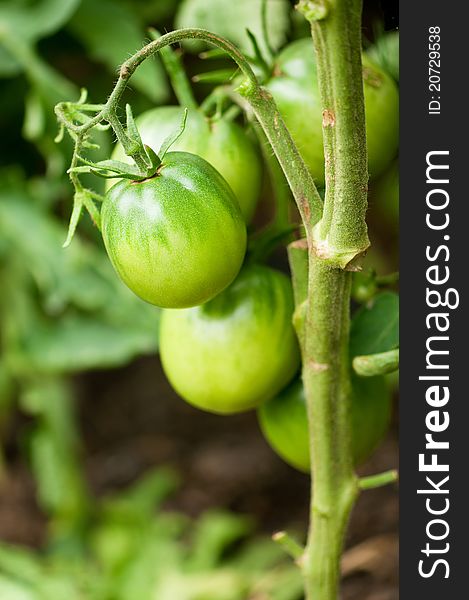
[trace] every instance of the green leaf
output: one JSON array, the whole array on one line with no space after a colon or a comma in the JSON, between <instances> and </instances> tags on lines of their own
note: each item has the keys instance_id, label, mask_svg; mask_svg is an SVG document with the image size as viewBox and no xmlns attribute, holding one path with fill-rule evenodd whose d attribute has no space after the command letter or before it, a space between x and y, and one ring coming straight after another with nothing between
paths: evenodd
<instances>
[{"instance_id":1,"label":"green leaf","mask_svg":"<svg viewBox=\"0 0 469 600\"><path fill-rule=\"evenodd\" d=\"M250 597L255 598L255 596L248 595L248 581L242 574L230 569L219 568L208 572L196 573L184 576L175 571L166 573L160 584L156 589L155 597L161 600L172 600L176 598L179 600L243 600Z\"/></svg>"},{"instance_id":2,"label":"green leaf","mask_svg":"<svg viewBox=\"0 0 469 600\"><path fill-rule=\"evenodd\" d=\"M22 37L22 32L16 33L8 30L2 31L0 23L0 49L2 44L7 48L8 53L17 61L19 70L24 72L30 87L26 96L25 117L23 128L23 136L34 143L46 162L48 173L59 178L63 173L65 163L69 161L70 144L66 144L59 149L53 142L57 132L57 123L53 109L57 102L75 97L77 91L74 85L44 61L37 53L32 42Z\"/></svg>"},{"instance_id":3,"label":"green leaf","mask_svg":"<svg viewBox=\"0 0 469 600\"><path fill-rule=\"evenodd\" d=\"M15 76L20 73L22 69L21 65L6 49L2 47L0 38L0 77L11 77Z\"/></svg>"},{"instance_id":4,"label":"green leaf","mask_svg":"<svg viewBox=\"0 0 469 600\"><path fill-rule=\"evenodd\" d=\"M0 574L0 597L5 600L40 600L35 591L26 584L9 577L1 573Z\"/></svg>"},{"instance_id":5,"label":"green leaf","mask_svg":"<svg viewBox=\"0 0 469 600\"><path fill-rule=\"evenodd\" d=\"M211 511L204 514L197 522L195 534L193 542L194 546L193 553L190 560L190 569L196 571L202 571L208 569L215 568L219 562L225 550L235 542L247 536L252 530L252 523L248 518L231 514L223 511Z\"/></svg>"},{"instance_id":6,"label":"green leaf","mask_svg":"<svg viewBox=\"0 0 469 600\"><path fill-rule=\"evenodd\" d=\"M160 600L162 596L159 592L159 581L167 576L168 572L179 572L182 560L183 550L174 535L173 527L165 521L161 519L147 522L145 530L141 532L139 542L135 549L131 560L125 565L125 569L119 582L119 592L118 596L120 600L152 600L156 599ZM173 599L183 600L178 595L171 597Z\"/></svg>"},{"instance_id":7,"label":"green leaf","mask_svg":"<svg viewBox=\"0 0 469 600\"><path fill-rule=\"evenodd\" d=\"M40 98L36 91L32 88L26 96L25 103L25 115L23 125L23 135L25 139L32 140L37 139L44 133L46 122L42 103Z\"/></svg>"},{"instance_id":8,"label":"green leaf","mask_svg":"<svg viewBox=\"0 0 469 600\"><path fill-rule=\"evenodd\" d=\"M29 550L8 545L4 543L0 543L0 569L2 573L10 575L25 583L37 581L40 578L41 568L39 557Z\"/></svg>"},{"instance_id":9,"label":"green leaf","mask_svg":"<svg viewBox=\"0 0 469 600\"><path fill-rule=\"evenodd\" d=\"M75 234L76 230L81 214L83 206L83 198L81 193L75 192L73 201L73 205L72 212L70 217L68 229L66 238L62 246L63 248L67 248L70 244Z\"/></svg>"},{"instance_id":10,"label":"green leaf","mask_svg":"<svg viewBox=\"0 0 469 600\"><path fill-rule=\"evenodd\" d=\"M132 11L140 15L143 20L147 23L162 23L170 20L170 19L175 13L179 0L125 0L125 3L131 7Z\"/></svg>"},{"instance_id":11,"label":"green leaf","mask_svg":"<svg viewBox=\"0 0 469 600\"><path fill-rule=\"evenodd\" d=\"M52 34L62 27L69 19L81 1L78 0L3 0L0 5L0 31L5 30L18 35L24 40L34 41Z\"/></svg>"},{"instance_id":12,"label":"green leaf","mask_svg":"<svg viewBox=\"0 0 469 600\"><path fill-rule=\"evenodd\" d=\"M94 578L93 588L97 588L99 581L93 564L81 564L75 559L73 564L65 561L54 560L41 554L11 545L0 544L0 599L5 600L57 600L61 599L74 600L103 600L104 595L92 595L85 592L85 588L91 589L89 579Z\"/></svg>"},{"instance_id":13,"label":"green leaf","mask_svg":"<svg viewBox=\"0 0 469 600\"><path fill-rule=\"evenodd\" d=\"M251 32L257 38L262 54L268 56L269 52L264 40L262 24L262 0L238 0L230 2L223 0L183 0L177 14L175 24L177 28L184 27L202 27L229 39L243 50L249 52L253 49L247 30ZM275 51L285 44L289 26L289 17L290 3L286 0L267 0L267 26L270 44ZM200 43L191 42L188 46L195 51L200 51L201 47Z\"/></svg>"},{"instance_id":14,"label":"green leaf","mask_svg":"<svg viewBox=\"0 0 469 600\"><path fill-rule=\"evenodd\" d=\"M66 448L59 441L52 431L43 426L39 426L32 432L30 442L32 462L32 469L35 476L39 501L41 505L46 511L62 518L73 519L76 514L77 518L82 514L85 501L84 493L82 489L81 472L76 461L76 457Z\"/></svg>"},{"instance_id":15,"label":"green leaf","mask_svg":"<svg viewBox=\"0 0 469 600\"><path fill-rule=\"evenodd\" d=\"M119 494L118 501L124 504L142 516L147 515L150 517L154 514L155 510L160 508L162 502L168 498L179 486L179 479L175 472L169 469L158 467L144 474L140 479L124 492Z\"/></svg>"},{"instance_id":16,"label":"green leaf","mask_svg":"<svg viewBox=\"0 0 469 600\"><path fill-rule=\"evenodd\" d=\"M81 166L70 169L70 172L85 173L91 172L101 176L113 178L117 174L121 177L133 178L137 179L143 175L135 164L130 164L110 159L101 161L94 163L83 158L80 160L85 163L86 166Z\"/></svg>"},{"instance_id":17,"label":"green leaf","mask_svg":"<svg viewBox=\"0 0 469 600\"><path fill-rule=\"evenodd\" d=\"M111 73L116 73L119 65L142 47L145 38L144 25L132 9L124 4L110 0L82 0L80 7L69 24L71 32L82 41L91 57L107 66ZM145 94L153 101L157 103L162 103L168 98L169 90L162 66L158 59L148 59L140 66L132 77L131 84Z\"/></svg>"},{"instance_id":18,"label":"green leaf","mask_svg":"<svg viewBox=\"0 0 469 600\"><path fill-rule=\"evenodd\" d=\"M63 317L58 321L44 324L38 323L28 337L23 339L21 348L22 362L27 363L28 370L44 373L70 373L99 368L109 368L128 363L135 356L141 354L149 354L156 350L158 310L155 310L154 318L140 318L134 313L135 322L131 323L123 317L121 321L106 322L101 315L98 319L93 316L87 317L83 315L78 316L68 315Z\"/></svg>"},{"instance_id":19,"label":"green leaf","mask_svg":"<svg viewBox=\"0 0 469 600\"><path fill-rule=\"evenodd\" d=\"M370 355L389 351L399 346L399 296L392 292L385 292L376 296L366 305L360 308L354 316L351 327L350 350L352 358L359 355Z\"/></svg>"},{"instance_id":20,"label":"green leaf","mask_svg":"<svg viewBox=\"0 0 469 600\"><path fill-rule=\"evenodd\" d=\"M204 72L197 74L192 77L192 81L196 83L204 83L223 84L227 84L233 80L235 76L239 73L239 69L233 69L222 69Z\"/></svg>"},{"instance_id":21,"label":"green leaf","mask_svg":"<svg viewBox=\"0 0 469 600\"><path fill-rule=\"evenodd\" d=\"M44 509L56 518L60 518L63 525L66 521L71 524L80 520L87 511L88 503L88 496L78 459L78 437L75 426L72 395L70 389L66 383L56 378L36 378L26 385L20 397L20 404L24 410L35 417L36 424L30 435L29 442L32 467L36 483L39 502Z\"/></svg>"},{"instance_id":22,"label":"green leaf","mask_svg":"<svg viewBox=\"0 0 469 600\"><path fill-rule=\"evenodd\" d=\"M157 155L161 163L164 158L166 154L171 147L180 137L184 132L186 125L188 110L189 109L185 108L183 114L179 127L176 131L172 132L164 139L160 148ZM152 148L146 147L150 150Z\"/></svg>"},{"instance_id":23,"label":"green leaf","mask_svg":"<svg viewBox=\"0 0 469 600\"><path fill-rule=\"evenodd\" d=\"M129 137L139 148L143 148L143 143L139 132L133 115L131 105L126 103L126 132Z\"/></svg>"},{"instance_id":24,"label":"green leaf","mask_svg":"<svg viewBox=\"0 0 469 600\"><path fill-rule=\"evenodd\" d=\"M215 47L210 49L209 49L201 53L199 56L202 60L208 60L219 59L225 57L226 57L226 52L219 48Z\"/></svg>"},{"instance_id":25,"label":"green leaf","mask_svg":"<svg viewBox=\"0 0 469 600\"><path fill-rule=\"evenodd\" d=\"M0 238L3 242L2 292L8 311L2 314L8 356L17 371L24 373L51 373L74 372L84 369L117 366L126 363L137 355L157 351L159 311L137 297L120 282L102 249L77 239L66 251L60 248L66 233L64 227L51 215L42 210L19 184L4 189L0 186Z\"/></svg>"}]
</instances>

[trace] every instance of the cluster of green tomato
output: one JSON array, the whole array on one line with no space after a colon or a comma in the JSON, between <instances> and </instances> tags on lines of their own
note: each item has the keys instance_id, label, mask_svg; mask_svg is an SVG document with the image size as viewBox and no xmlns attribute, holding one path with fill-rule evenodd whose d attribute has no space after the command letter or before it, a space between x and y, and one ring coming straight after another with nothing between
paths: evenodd
<instances>
[{"instance_id":1,"label":"cluster of green tomato","mask_svg":"<svg viewBox=\"0 0 469 600\"><path fill-rule=\"evenodd\" d=\"M262 182L262 165L256 147L239 124L222 118L209 120L199 109L188 112L185 130L167 154L154 177L141 181L120 180L108 189L102 209L102 232L107 252L119 276L142 299L163 308L160 335L160 353L165 373L176 391L193 406L221 414L228 414L257 408L261 427L266 437L281 456L300 470L309 471L308 427L304 394L300 376L300 353L292 321L294 306L291 282L283 273L261 264L243 264L246 250L246 227L254 213ZM324 161L322 141L322 109L315 76L316 69L311 39L304 39L293 43L280 54L268 86L306 163L319 185L324 182ZM398 91L395 83L386 73L364 59L364 81L370 173L375 177L386 170L398 151ZM389 417L389 401L375 402L376 396L388 397L382 378L360 379L354 381L353 418L356 423L353 450L357 462L366 458L382 436ZM167 136L176 130L181 122L182 107L158 107L136 119L143 142L157 151ZM114 151L114 159L127 160L119 145Z\"/></svg>"}]
</instances>

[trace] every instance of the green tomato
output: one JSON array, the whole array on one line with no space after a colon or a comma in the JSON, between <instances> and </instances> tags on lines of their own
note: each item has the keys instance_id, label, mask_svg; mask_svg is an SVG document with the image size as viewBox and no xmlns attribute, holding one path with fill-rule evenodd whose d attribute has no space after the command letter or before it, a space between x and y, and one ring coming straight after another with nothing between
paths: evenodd
<instances>
[{"instance_id":1,"label":"green tomato","mask_svg":"<svg viewBox=\"0 0 469 600\"><path fill-rule=\"evenodd\" d=\"M257 149L238 124L222 119L210 121L199 110L189 110L184 131L178 140L171 146L171 150L187 152L201 156L220 172L231 187L237 199L246 222L250 222L255 210L262 182L262 166ZM158 153L163 142L180 127L183 115L183 108L176 106L168 106L151 109L142 114L135 120L143 142ZM130 161L119 143L114 150L112 158L124 162Z\"/></svg>"},{"instance_id":2,"label":"green tomato","mask_svg":"<svg viewBox=\"0 0 469 600\"><path fill-rule=\"evenodd\" d=\"M155 177L139 182L123 179L107 191L102 208L102 233L107 252L115 269L125 284L136 294L149 303L162 307L183 308L203 303L215 296L231 283L241 269L246 247L246 227L232 190L218 172L202 158L188 153L172 152L166 155Z\"/></svg>"},{"instance_id":3,"label":"green tomato","mask_svg":"<svg viewBox=\"0 0 469 600\"><path fill-rule=\"evenodd\" d=\"M266 266L252 265L243 269L238 277L230 287L210 302L202 306L182 311L163 311L160 330L160 354L164 370L170 382L179 395L192 405L214 413L227 414L239 412L254 408L274 396L292 379L300 366L300 354L292 322L294 305L290 279L283 274Z\"/></svg>"},{"instance_id":4,"label":"green tomato","mask_svg":"<svg viewBox=\"0 0 469 600\"><path fill-rule=\"evenodd\" d=\"M322 133L322 104L317 79L317 71L312 42L310 38L293 42L279 55L274 72L276 74L267 85L273 95L281 114L311 173L321 186L324 182L324 157ZM363 68L367 139L370 177L375 177L384 171L397 154L399 129L399 99L397 85L385 72L373 65L367 57L363 55Z\"/></svg>"},{"instance_id":5,"label":"green tomato","mask_svg":"<svg viewBox=\"0 0 469 600\"><path fill-rule=\"evenodd\" d=\"M399 31L395 30L384 34L376 40L375 44L367 50L367 54L371 60L385 71L391 75L396 82L399 82Z\"/></svg>"},{"instance_id":6,"label":"green tomato","mask_svg":"<svg viewBox=\"0 0 469 600\"><path fill-rule=\"evenodd\" d=\"M300 378L298 378L280 394L260 407L258 411L259 423L264 436L274 450L289 464L301 471L310 472L310 460L308 426L304 389ZM384 377L362 378L353 376L352 417L352 449L354 461L357 466L369 457L384 436L389 424L391 411L391 397Z\"/></svg>"}]
</instances>

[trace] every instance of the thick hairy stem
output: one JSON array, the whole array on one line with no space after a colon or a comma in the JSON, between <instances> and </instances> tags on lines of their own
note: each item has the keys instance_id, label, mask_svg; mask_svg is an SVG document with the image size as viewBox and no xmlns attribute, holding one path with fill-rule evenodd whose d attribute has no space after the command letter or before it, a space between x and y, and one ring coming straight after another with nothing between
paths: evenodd
<instances>
[{"instance_id":1,"label":"thick hairy stem","mask_svg":"<svg viewBox=\"0 0 469 600\"><path fill-rule=\"evenodd\" d=\"M311 513L311 528L306 549L300 563L303 569L308 600L335 600L338 594L340 578L340 559L342 552L344 535L350 513L359 490L359 483L354 473L351 455L350 386L348 350L349 336L349 309L351 282L351 273L330 266L310 252L308 265L307 240L300 240L289 245L289 259L292 272L296 308L294 320L303 355L303 381L308 402L308 419L310 426L310 448L314 486L312 490Z\"/></svg>"},{"instance_id":2,"label":"thick hairy stem","mask_svg":"<svg viewBox=\"0 0 469 600\"><path fill-rule=\"evenodd\" d=\"M310 446L312 473L311 527L303 564L308 600L336 600L340 578L339 567L345 529L358 489L358 484L353 468L351 446L350 384L348 350L349 336L349 311L351 280L351 273L328 266L326 262L311 253L309 264L308 300L302 346L303 354L303 379L307 400L310 429Z\"/></svg>"},{"instance_id":3,"label":"thick hairy stem","mask_svg":"<svg viewBox=\"0 0 469 600\"><path fill-rule=\"evenodd\" d=\"M323 106L323 132L325 159L326 192L323 217L315 233L316 252L334 266L345 267L364 252L369 246L365 217L367 208L368 177L361 51L361 0L332 0L327 2L328 12L322 20L311 20L312 34L317 56L318 80Z\"/></svg>"},{"instance_id":4,"label":"thick hairy stem","mask_svg":"<svg viewBox=\"0 0 469 600\"><path fill-rule=\"evenodd\" d=\"M326 192L322 219L315 227L309 243L308 280L308 297L302 311L303 318L296 324L303 355L303 381L307 398L312 474L311 524L302 564L307 600L336 600L339 592L340 578L340 561L348 519L360 488L353 467L351 445L351 390L349 353L351 273L346 270L369 246L365 219L367 204L367 163L361 57L361 0L302 0L298 7L311 22L318 66L318 77L323 109L323 126L325 158Z\"/></svg>"}]
</instances>

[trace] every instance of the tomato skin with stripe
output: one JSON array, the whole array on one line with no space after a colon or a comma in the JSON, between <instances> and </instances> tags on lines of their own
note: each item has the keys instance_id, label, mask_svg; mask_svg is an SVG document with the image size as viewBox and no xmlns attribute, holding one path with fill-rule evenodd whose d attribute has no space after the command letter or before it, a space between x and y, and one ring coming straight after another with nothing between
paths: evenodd
<instances>
[{"instance_id":1,"label":"tomato skin with stripe","mask_svg":"<svg viewBox=\"0 0 469 600\"><path fill-rule=\"evenodd\" d=\"M243 262L246 246L246 227L237 202L228 184L212 166L198 156L181 152L170 152L165 157L155 177L139 182L122 179L107 192L102 207L102 234L109 258L123 282L136 294L148 302L160 307L183 308L206 302L227 287L237 275Z\"/></svg>"},{"instance_id":2,"label":"tomato skin with stripe","mask_svg":"<svg viewBox=\"0 0 469 600\"><path fill-rule=\"evenodd\" d=\"M298 378L272 400L262 405L258 411L259 424L264 436L275 452L288 463L297 469L306 473L310 472L310 454L306 403L303 385L300 378ZM369 378L352 376L352 451L355 465L359 465L369 457L383 438L389 425L391 412L391 396L384 377L375 377Z\"/></svg>"},{"instance_id":3,"label":"tomato skin with stripe","mask_svg":"<svg viewBox=\"0 0 469 600\"><path fill-rule=\"evenodd\" d=\"M221 294L205 305L182 311L163 311L160 327L160 354L164 370L171 384L181 397L194 406L214 413L229 414L250 410L277 394L297 374L300 364L300 354L292 322L294 304L290 280L279 271L260 265L251 265L244 268L234 283Z\"/></svg>"},{"instance_id":4,"label":"tomato skin with stripe","mask_svg":"<svg viewBox=\"0 0 469 600\"><path fill-rule=\"evenodd\" d=\"M239 124L223 119L209 121L200 110L188 110L184 132L170 149L174 151L190 152L203 158L219 171L231 187L238 201L246 223L250 222L254 213L260 193L262 180L262 165L258 151ZM135 119L143 142L158 153L164 140L180 128L183 115L183 108L176 106L156 107L143 113ZM112 159L126 162L130 161L119 143L113 151Z\"/></svg>"},{"instance_id":5,"label":"tomato skin with stripe","mask_svg":"<svg viewBox=\"0 0 469 600\"><path fill-rule=\"evenodd\" d=\"M317 68L311 37L292 42L277 57L274 75L267 85L275 100L282 116L308 168L319 185L324 184L324 155L322 131L322 103L317 78ZM367 56L363 54L363 71L368 158L370 177L374 178L383 173L397 155L399 139L399 95L397 86L390 76L377 66L373 64Z\"/></svg>"}]
</instances>

